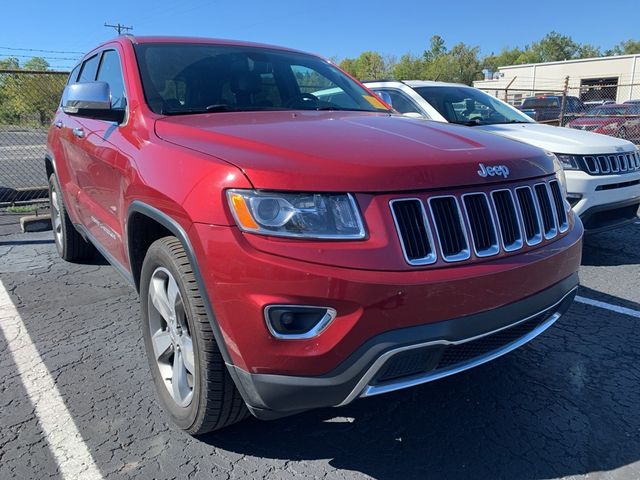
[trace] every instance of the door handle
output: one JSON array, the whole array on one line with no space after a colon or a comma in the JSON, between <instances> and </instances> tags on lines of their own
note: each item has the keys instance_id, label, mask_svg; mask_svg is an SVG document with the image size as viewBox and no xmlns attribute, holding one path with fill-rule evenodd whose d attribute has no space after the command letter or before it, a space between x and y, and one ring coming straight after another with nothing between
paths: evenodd
<instances>
[{"instance_id":1,"label":"door handle","mask_svg":"<svg viewBox=\"0 0 640 480\"><path fill-rule=\"evenodd\" d=\"M74 128L72 131L73 135L78 138L84 138L85 134L84 135L84 130L81 128Z\"/></svg>"},{"instance_id":2,"label":"door handle","mask_svg":"<svg viewBox=\"0 0 640 480\"><path fill-rule=\"evenodd\" d=\"M54 123L54 125L55 127L60 129L61 127L62 129L63 125L62 121L59 120Z\"/></svg>"}]
</instances>

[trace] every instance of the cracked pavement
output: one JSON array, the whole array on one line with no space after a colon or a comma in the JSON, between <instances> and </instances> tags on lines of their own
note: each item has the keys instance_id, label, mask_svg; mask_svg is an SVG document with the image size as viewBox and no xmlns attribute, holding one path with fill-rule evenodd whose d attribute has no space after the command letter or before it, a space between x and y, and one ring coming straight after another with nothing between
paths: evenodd
<instances>
[{"instance_id":1,"label":"cracked pavement","mask_svg":"<svg viewBox=\"0 0 640 480\"><path fill-rule=\"evenodd\" d=\"M155 398L141 337L139 304L135 293L102 258L89 265L68 264L58 258L49 231L41 234L8 234L0 235L0 277L103 479L298 478L409 478L544 479L549 478L640 479L640 319L576 302L557 324L526 346L502 358L459 375L408 390L362 400L343 408L318 410L266 423L254 419L196 439L181 433L167 422ZM9 336L20 334L5 317L5 334L0 336L0 479L24 479L63 478L8 346ZM582 286L578 295L640 311L640 223L587 239L580 273Z\"/></svg>"}]
</instances>

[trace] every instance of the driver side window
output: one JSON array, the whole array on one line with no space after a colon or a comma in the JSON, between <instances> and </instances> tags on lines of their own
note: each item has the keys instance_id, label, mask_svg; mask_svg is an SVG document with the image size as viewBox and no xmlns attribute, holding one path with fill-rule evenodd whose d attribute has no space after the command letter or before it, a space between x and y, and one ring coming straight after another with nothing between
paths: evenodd
<instances>
[{"instance_id":1,"label":"driver side window","mask_svg":"<svg viewBox=\"0 0 640 480\"><path fill-rule=\"evenodd\" d=\"M392 103L392 107L397 111L402 114L411 113L416 113L425 116L424 114L410 98L400 91L392 89L379 89L375 91L385 92L390 96Z\"/></svg>"}]
</instances>

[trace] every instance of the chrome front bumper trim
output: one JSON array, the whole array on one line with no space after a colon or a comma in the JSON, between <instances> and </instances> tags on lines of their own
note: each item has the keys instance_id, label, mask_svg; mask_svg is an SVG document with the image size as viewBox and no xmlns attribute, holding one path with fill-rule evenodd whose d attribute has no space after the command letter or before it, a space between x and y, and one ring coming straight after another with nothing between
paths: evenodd
<instances>
[{"instance_id":1,"label":"chrome front bumper trim","mask_svg":"<svg viewBox=\"0 0 640 480\"><path fill-rule=\"evenodd\" d=\"M557 321L563 315L555 309L565 301L565 299L576 291L576 286L552 306L509 325L483 334L457 341L439 340L401 347L384 353L375 361L345 400L336 406L344 406L359 397L368 397L386 393L434 381L470 369L488 362L506 354L522 346L537 337ZM512 342L500 348L466 362L445 369L428 372L423 375L402 379L383 385L369 385L370 382L390 358L399 353L409 350L437 345L459 345L498 333L503 330L511 328L536 317L552 312L551 316L527 334Z\"/></svg>"}]
</instances>

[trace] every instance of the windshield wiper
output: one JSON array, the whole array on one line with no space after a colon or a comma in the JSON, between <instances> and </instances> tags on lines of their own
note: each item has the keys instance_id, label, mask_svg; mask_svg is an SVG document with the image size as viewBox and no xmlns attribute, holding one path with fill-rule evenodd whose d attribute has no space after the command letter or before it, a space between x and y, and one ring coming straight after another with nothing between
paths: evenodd
<instances>
[{"instance_id":1,"label":"windshield wiper","mask_svg":"<svg viewBox=\"0 0 640 480\"><path fill-rule=\"evenodd\" d=\"M378 110L369 110L354 108L349 108L334 106L325 106L321 107L317 107L312 110L321 111L344 111L365 112L377 112ZM381 112L389 112L386 110L379 110L380 113Z\"/></svg>"},{"instance_id":2,"label":"windshield wiper","mask_svg":"<svg viewBox=\"0 0 640 480\"><path fill-rule=\"evenodd\" d=\"M163 110L162 113L166 115L177 115L200 114L235 111L234 109L227 105L223 104L217 104L213 105L210 105L204 108L177 109L169 110Z\"/></svg>"},{"instance_id":3,"label":"windshield wiper","mask_svg":"<svg viewBox=\"0 0 640 480\"><path fill-rule=\"evenodd\" d=\"M467 126L476 126L481 125L481 122L478 120L468 120L466 121L452 121L448 122L450 123Z\"/></svg>"}]
</instances>

